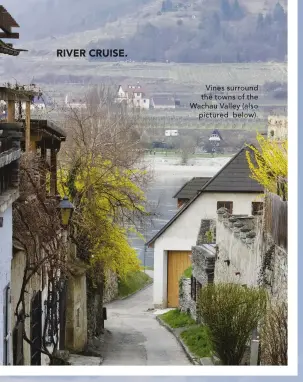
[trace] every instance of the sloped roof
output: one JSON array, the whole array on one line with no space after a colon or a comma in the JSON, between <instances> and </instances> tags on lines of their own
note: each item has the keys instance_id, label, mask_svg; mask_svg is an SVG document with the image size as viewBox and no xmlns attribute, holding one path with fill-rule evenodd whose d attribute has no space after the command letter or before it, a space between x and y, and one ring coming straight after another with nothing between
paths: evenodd
<instances>
[{"instance_id":1,"label":"sloped roof","mask_svg":"<svg viewBox=\"0 0 303 382\"><path fill-rule=\"evenodd\" d=\"M134 84L128 83L130 84L123 84L119 85L119 89L121 85L123 91L125 92L132 93L141 93L145 94L145 89L140 85L142 84Z\"/></svg>"},{"instance_id":2,"label":"sloped roof","mask_svg":"<svg viewBox=\"0 0 303 382\"><path fill-rule=\"evenodd\" d=\"M248 150L251 151L248 147L244 147L212 178L203 188L203 192L243 192L247 193L254 192L259 193L264 192L264 189L258 182L251 178L251 172L248 165L246 157L246 153Z\"/></svg>"},{"instance_id":3,"label":"sloped roof","mask_svg":"<svg viewBox=\"0 0 303 382\"><path fill-rule=\"evenodd\" d=\"M223 139L218 129L217 129L213 130L213 131L211 135L217 135L222 141Z\"/></svg>"},{"instance_id":4,"label":"sloped roof","mask_svg":"<svg viewBox=\"0 0 303 382\"><path fill-rule=\"evenodd\" d=\"M188 208L189 208L202 193L211 192L221 192L252 193L257 193L259 194L264 192L264 188L254 180L250 178L250 171L246 157L246 152L252 150L245 146L238 153L234 155L226 165L222 167L220 171L205 184L202 188L188 203L184 205L170 221L151 239L147 242L147 246L152 245L179 217Z\"/></svg>"},{"instance_id":5,"label":"sloped roof","mask_svg":"<svg viewBox=\"0 0 303 382\"><path fill-rule=\"evenodd\" d=\"M160 96L153 96L152 100L155 105L173 106L175 105L175 101L174 99L170 97Z\"/></svg>"},{"instance_id":6,"label":"sloped roof","mask_svg":"<svg viewBox=\"0 0 303 382\"><path fill-rule=\"evenodd\" d=\"M184 199L192 199L203 187L211 178L209 177L195 177L183 185L173 197L173 198Z\"/></svg>"}]
</instances>

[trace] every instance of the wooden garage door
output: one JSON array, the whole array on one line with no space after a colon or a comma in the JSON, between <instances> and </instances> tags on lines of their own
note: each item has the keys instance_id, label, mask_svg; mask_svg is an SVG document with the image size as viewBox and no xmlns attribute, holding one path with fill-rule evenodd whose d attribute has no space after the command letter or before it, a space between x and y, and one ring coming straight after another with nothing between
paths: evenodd
<instances>
[{"instance_id":1,"label":"wooden garage door","mask_svg":"<svg viewBox=\"0 0 303 382\"><path fill-rule=\"evenodd\" d=\"M180 278L185 270L191 265L191 261L189 256L191 255L191 251L168 251L168 262L167 267L168 271L167 276L168 281L167 294L167 307L178 307L179 303L179 282Z\"/></svg>"}]
</instances>

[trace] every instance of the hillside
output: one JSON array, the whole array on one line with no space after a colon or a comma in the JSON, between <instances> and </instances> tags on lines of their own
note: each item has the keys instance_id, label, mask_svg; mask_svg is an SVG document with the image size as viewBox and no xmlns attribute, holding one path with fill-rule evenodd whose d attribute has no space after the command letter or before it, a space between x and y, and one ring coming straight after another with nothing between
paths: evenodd
<instances>
[{"instance_id":1,"label":"hillside","mask_svg":"<svg viewBox=\"0 0 303 382\"><path fill-rule=\"evenodd\" d=\"M21 36L20 44L26 45L33 55L52 54L57 48L124 47L130 59L140 61L208 62L245 62L268 61L284 61L287 50L287 22L286 18L287 0L281 0L277 11L277 0L127 0L86 0L85 4L79 0L26 0L27 6L18 0L2 0L3 4L11 11L21 26L20 32Z\"/></svg>"}]
</instances>

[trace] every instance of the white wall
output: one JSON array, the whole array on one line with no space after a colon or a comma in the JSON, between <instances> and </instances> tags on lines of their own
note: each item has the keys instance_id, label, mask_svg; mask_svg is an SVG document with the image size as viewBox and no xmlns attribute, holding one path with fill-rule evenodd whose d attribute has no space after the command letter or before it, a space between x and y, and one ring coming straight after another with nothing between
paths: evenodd
<instances>
[{"instance_id":1,"label":"white wall","mask_svg":"<svg viewBox=\"0 0 303 382\"><path fill-rule=\"evenodd\" d=\"M171 250L186 251L190 251L192 247L196 243L199 230L202 219L217 219L217 201L233 201L233 214L251 215L252 201L260 201L260 194L250 193L212 193L201 194L179 217L154 243L154 303L155 307L167 307L167 251Z\"/></svg>"},{"instance_id":2,"label":"white wall","mask_svg":"<svg viewBox=\"0 0 303 382\"><path fill-rule=\"evenodd\" d=\"M4 212L0 212L0 217L3 217L3 228L0 227L0 365L3 364L4 354L3 355L4 345L4 313L3 309L5 289L10 282L11 278L11 269L12 247L12 208L10 205Z\"/></svg>"}]
</instances>

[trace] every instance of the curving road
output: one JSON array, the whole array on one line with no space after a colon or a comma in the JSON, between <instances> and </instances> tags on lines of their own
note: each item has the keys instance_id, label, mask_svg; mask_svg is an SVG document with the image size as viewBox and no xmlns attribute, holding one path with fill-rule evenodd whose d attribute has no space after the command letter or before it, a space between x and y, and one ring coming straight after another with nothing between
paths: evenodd
<instances>
[{"instance_id":1,"label":"curving road","mask_svg":"<svg viewBox=\"0 0 303 382\"><path fill-rule=\"evenodd\" d=\"M181 347L173 335L160 325L156 319L153 311L148 311L152 306L152 296L153 286L151 285L145 289L130 297L124 300L118 300L111 303L107 304L107 314L108 318L105 322L105 327L107 331L104 337L103 365L174 365L191 365ZM153 271L146 271L152 276Z\"/></svg>"}]
</instances>

